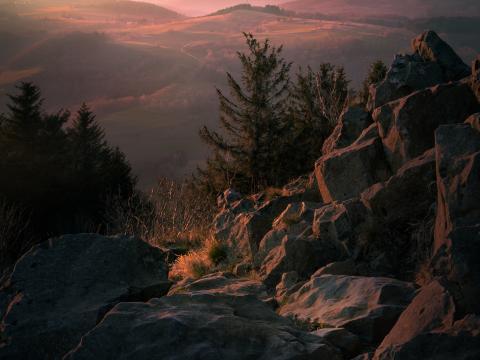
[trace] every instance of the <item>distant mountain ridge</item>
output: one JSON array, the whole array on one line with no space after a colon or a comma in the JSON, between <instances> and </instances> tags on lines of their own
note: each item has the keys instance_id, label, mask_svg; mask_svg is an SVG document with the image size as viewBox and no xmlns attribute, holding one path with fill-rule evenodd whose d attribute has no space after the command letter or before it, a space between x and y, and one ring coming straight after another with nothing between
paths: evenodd
<instances>
[{"instance_id":1,"label":"distant mountain ridge","mask_svg":"<svg viewBox=\"0 0 480 360\"><path fill-rule=\"evenodd\" d=\"M393 0L296 0L283 3L282 8L298 12L317 12L330 15L347 15L355 17L392 15L416 18L444 16L480 16L480 4L478 0L405 0L401 1Z\"/></svg>"}]
</instances>

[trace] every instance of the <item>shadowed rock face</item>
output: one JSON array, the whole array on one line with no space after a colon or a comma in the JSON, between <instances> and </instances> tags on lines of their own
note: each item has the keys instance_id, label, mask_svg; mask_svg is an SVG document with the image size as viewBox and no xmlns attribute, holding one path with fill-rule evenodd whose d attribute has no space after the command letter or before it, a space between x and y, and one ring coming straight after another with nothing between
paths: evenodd
<instances>
[{"instance_id":1,"label":"shadowed rock face","mask_svg":"<svg viewBox=\"0 0 480 360\"><path fill-rule=\"evenodd\" d=\"M341 360L340 353L318 336L300 331L292 326L291 322L277 315L271 308L254 298L249 296L215 295L176 295L159 299L154 299L146 303L121 303L109 312L100 324L83 337L79 345L67 355L65 359L92 359L93 353L96 358L129 359L234 359L324 359Z\"/></svg>"},{"instance_id":2,"label":"shadowed rock face","mask_svg":"<svg viewBox=\"0 0 480 360\"><path fill-rule=\"evenodd\" d=\"M455 286L454 296L460 309L465 312L471 312L480 313L480 304L478 300L480 296L480 263L477 258L480 251L480 132L467 123L440 127L436 132L436 163L438 199L438 206L435 230L434 256L433 261L435 273L446 276Z\"/></svg>"},{"instance_id":3,"label":"shadowed rock face","mask_svg":"<svg viewBox=\"0 0 480 360\"><path fill-rule=\"evenodd\" d=\"M60 358L77 344L82 335L94 327L107 311L120 301L144 301L156 296L166 295L170 285L167 279L167 268L162 251L134 238L124 237L104 237L96 235L69 235L46 242L33 248L19 260L8 282L8 286L0 294L0 298L7 299L8 307L2 310L3 343L0 347L0 359Z\"/></svg>"},{"instance_id":4,"label":"shadowed rock face","mask_svg":"<svg viewBox=\"0 0 480 360\"><path fill-rule=\"evenodd\" d=\"M459 82L440 85L416 92L406 97L387 104L375 110L372 116L379 127L379 131L386 156L391 167L396 171L408 161L420 155L434 146L434 134L437 127L443 124L463 123L469 115L478 111L479 105L471 90L470 86L465 82Z\"/></svg>"}]
</instances>

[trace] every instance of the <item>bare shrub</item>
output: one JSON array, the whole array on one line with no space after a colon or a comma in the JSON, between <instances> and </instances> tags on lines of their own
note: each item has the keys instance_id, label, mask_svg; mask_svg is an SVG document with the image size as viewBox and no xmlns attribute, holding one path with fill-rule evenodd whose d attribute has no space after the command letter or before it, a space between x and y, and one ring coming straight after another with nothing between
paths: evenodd
<instances>
[{"instance_id":1,"label":"bare shrub","mask_svg":"<svg viewBox=\"0 0 480 360\"><path fill-rule=\"evenodd\" d=\"M33 238L29 233L30 217L26 211L15 205L10 204L4 201L0 200L0 275L10 266L34 244Z\"/></svg>"},{"instance_id":2,"label":"bare shrub","mask_svg":"<svg viewBox=\"0 0 480 360\"><path fill-rule=\"evenodd\" d=\"M156 246L180 246L188 248L198 247L209 237L209 230L216 210L210 200L197 194L194 189L185 182L180 183L166 178L161 178L154 189L148 194L136 194L127 201L118 201L114 196L109 203L109 216L107 220L110 224L109 233L120 233L137 236Z\"/></svg>"}]
</instances>

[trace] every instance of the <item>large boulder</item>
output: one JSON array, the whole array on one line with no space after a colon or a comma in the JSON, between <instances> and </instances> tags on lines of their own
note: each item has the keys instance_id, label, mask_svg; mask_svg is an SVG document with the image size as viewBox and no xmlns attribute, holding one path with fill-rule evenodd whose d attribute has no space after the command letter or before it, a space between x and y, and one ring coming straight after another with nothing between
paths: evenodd
<instances>
[{"instance_id":1,"label":"large boulder","mask_svg":"<svg viewBox=\"0 0 480 360\"><path fill-rule=\"evenodd\" d=\"M412 55L396 55L394 60L384 79L379 84L370 86L369 101L366 107L371 111L387 103L406 96L418 90L434 86L444 82L444 77L442 69L438 63L429 61L424 61L420 55L416 54Z\"/></svg>"},{"instance_id":2,"label":"large boulder","mask_svg":"<svg viewBox=\"0 0 480 360\"><path fill-rule=\"evenodd\" d=\"M408 96L375 109L373 116L379 127L379 132L388 161L392 169L396 171L407 162L419 156L434 146L434 130L443 124L462 123L470 115L478 111L479 105L469 85L464 82L457 82L437 86L416 92Z\"/></svg>"},{"instance_id":3,"label":"large boulder","mask_svg":"<svg viewBox=\"0 0 480 360\"><path fill-rule=\"evenodd\" d=\"M445 331L435 331L422 333L406 343L376 353L373 360L415 360L419 359L426 360L471 360L480 358L480 317L472 315L467 315L466 317L455 322L451 328Z\"/></svg>"},{"instance_id":4,"label":"large boulder","mask_svg":"<svg viewBox=\"0 0 480 360\"><path fill-rule=\"evenodd\" d=\"M363 107L357 106L349 107L342 113L338 122L331 135L325 141L322 150L323 154L327 154L338 149L344 148L354 143L361 134L373 121L370 113L366 111Z\"/></svg>"},{"instance_id":5,"label":"large boulder","mask_svg":"<svg viewBox=\"0 0 480 360\"><path fill-rule=\"evenodd\" d=\"M207 360L226 359L326 359L337 360L341 359L340 353L319 336L301 331L292 326L291 322L279 316L265 304L250 296L240 296L204 294L202 295L178 295L152 300L147 303L125 303L119 304L107 314L102 322L82 338L81 342L67 355L66 359L201 359Z\"/></svg>"},{"instance_id":6,"label":"large boulder","mask_svg":"<svg viewBox=\"0 0 480 360\"><path fill-rule=\"evenodd\" d=\"M426 61L431 61L436 63L441 67L446 81L454 81L462 79L470 75L470 69L447 43L442 40L434 31L427 31L417 37L412 42L412 48L417 53Z\"/></svg>"},{"instance_id":7,"label":"large boulder","mask_svg":"<svg viewBox=\"0 0 480 360\"><path fill-rule=\"evenodd\" d=\"M113 306L122 301L144 301L166 294L171 284L167 281L167 268L162 251L138 239L127 237L107 237L86 234L63 236L34 247L18 261L6 287L0 294L0 298L8 298L6 309L1 309L3 314L1 328L3 333L0 342L0 359L55 359L60 358L80 341L83 334L92 329Z\"/></svg>"},{"instance_id":8,"label":"large boulder","mask_svg":"<svg viewBox=\"0 0 480 360\"><path fill-rule=\"evenodd\" d=\"M323 327L342 327L357 335L364 341L371 343L380 342L393 326L400 315L414 297L415 288L412 284L388 278L362 277L348 276L324 275L319 277L313 277L295 293L290 296L286 304L280 308L279 313L284 316L294 317L299 320L311 322Z\"/></svg>"},{"instance_id":9,"label":"large boulder","mask_svg":"<svg viewBox=\"0 0 480 360\"><path fill-rule=\"evenodd\" d=\"M438 197L437 213L435 229L434 257L432 263L436 274L445 276L456 285L454 295L458 306L466 313L471 312L480 313L480 304L478 300L480 296L480 264L478 257L480 250L480 132L467 124L440 126L435 135L436 143L436 165Z\"/></svg>"},{"instance_id":10,"label":"large boulder","mask_svg":"<svg viewBox=\"0 0 480 360\"><path fill-rule=\"evenodd\" d=\"M435 331L445 331L453 326L455 314L455 307L452 296L439 280L435 280L422 289L412 302L402 314L393 328L376 351L376 357L380 359L387 358L385 354L392 354L396 352L408 343L415 340L417 336Z\"/></svg>"},{"instance_id":11,"label":"large boulder","mask_svg":"<svg viewBox=\"0 0 480 360\"><path fill-rule=\"evenodd\" d=\"M322 198L325 203L330 203L337 200L341 201L356 197L365 189L380 181L384 181L390 177L391 172L385 160L382 146L382 142L378 136L362 139L343 149L337 150L323 156L316 162L315 169L317 180Z\"/></svg>"}]
</instances>

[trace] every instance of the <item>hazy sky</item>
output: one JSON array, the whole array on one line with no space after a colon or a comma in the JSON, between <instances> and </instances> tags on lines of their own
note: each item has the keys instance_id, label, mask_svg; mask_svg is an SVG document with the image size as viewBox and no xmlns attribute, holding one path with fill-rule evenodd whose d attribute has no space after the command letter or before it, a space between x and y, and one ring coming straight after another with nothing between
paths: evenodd
<instances>
[{"instance_id":1,"label":"hazy sky","mask_svg":"<svg viewBox=\"0 0 480 360\"><path fill-rule=\"evenodd\" d=\"M194 16L197 15L204 15L226 7L233 6L242 3L249 3L253 5L265 5L269 4L273 5L286 2L286 0L143 0L170 8L186 15Z\"/></svg>"}]
</instances>

